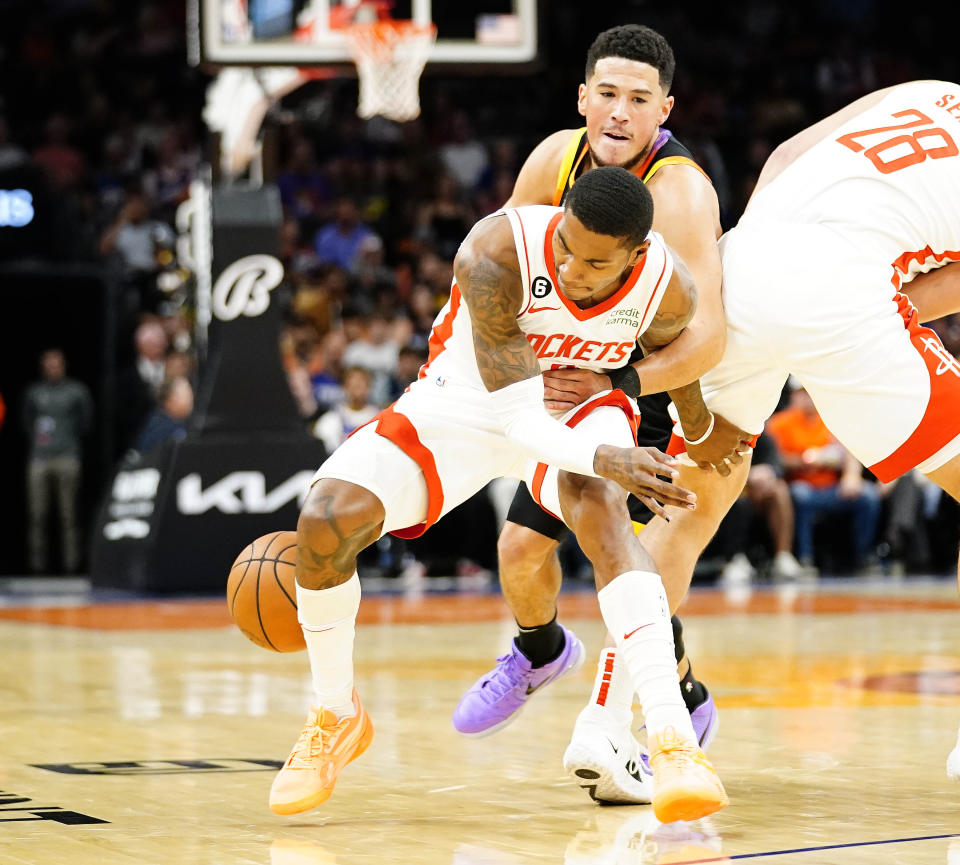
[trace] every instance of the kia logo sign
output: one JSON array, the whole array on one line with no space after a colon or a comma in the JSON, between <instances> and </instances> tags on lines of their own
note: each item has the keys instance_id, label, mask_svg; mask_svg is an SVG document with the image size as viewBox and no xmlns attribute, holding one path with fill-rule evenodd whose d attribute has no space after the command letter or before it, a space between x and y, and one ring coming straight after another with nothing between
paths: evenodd
<instances>
[{"instance_id":1,"label":"kia logo sign","mask_svg":"<svg viewBox=\"0 0 960 865\"><path fill-rule=\"evenodd\" d=\"M0 189L0 227L22 227L27 225L33 220L35 213L33 205L33 196L29 191L22 189L4 190Z\"/></svg>"},{"instance_id":2,"label":"kia logo sign","mask_svg":"<svg viewBox=\"0 0 960 865\"><path fill-rule=\"evenodd\" d=\"M314 474L313 469L299 471L273 489L268 490L266 479L260 471L234 471L204 489L199 473L192 473L185 476L176 484L177 510L184 515L199 515L213 509L229 514L253 513L258 514L274 513L294 500L302 506Z\"/></svg>"},{"instance_id":3,"label":"kia logo sign","mask_svg":"<svg viewBox=\"0 0 960 865\"><path fill-rule=\"evenodd\" d=\"M283 265L277 258L263 253L242 257L226 267L216 280L212 292L212 309L215 316L222 321L232 321L243 315L249 317L259 316L268 309L270 300L269 292L279 285L284 275Z\"/></svg>"}]
</instances>

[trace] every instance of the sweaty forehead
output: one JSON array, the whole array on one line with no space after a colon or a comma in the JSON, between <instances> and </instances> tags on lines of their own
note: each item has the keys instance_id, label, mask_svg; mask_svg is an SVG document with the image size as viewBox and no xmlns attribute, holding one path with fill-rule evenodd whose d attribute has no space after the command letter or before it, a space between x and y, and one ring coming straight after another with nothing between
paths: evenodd
<instances>
[{"instance_id":1,"label":"sweaty forehead","mask_svg":"<svg viewBox=\"0 0 960 865\"><path fill-rule=\"evenodd\" d=\"M648 63L619 57L604 57L599 59L595 65L593 74L588 84L593 85L602 82L613 84L630 89L636 89L648 92L655 92L660 89L659 80L659 71Z\"/></svg>"}]
</instances>

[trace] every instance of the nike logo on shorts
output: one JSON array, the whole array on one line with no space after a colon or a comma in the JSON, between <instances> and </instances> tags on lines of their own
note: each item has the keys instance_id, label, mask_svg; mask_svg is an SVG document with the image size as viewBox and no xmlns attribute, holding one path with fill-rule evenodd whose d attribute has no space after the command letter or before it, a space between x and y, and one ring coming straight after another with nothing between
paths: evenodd
<instances>
[{"instance_id":1,"label":"nike logo on shorts","mask_svg":"<svg viewBox=\"0 0 960 865\"><path fill-rule=\"evenodd\" d=\"M649 623L645 624L638 627L628 633L624 635L623 639L626 640L638 631L642 629L650 626L656 623L654 621Z\"/></svg>"}]
</instances>

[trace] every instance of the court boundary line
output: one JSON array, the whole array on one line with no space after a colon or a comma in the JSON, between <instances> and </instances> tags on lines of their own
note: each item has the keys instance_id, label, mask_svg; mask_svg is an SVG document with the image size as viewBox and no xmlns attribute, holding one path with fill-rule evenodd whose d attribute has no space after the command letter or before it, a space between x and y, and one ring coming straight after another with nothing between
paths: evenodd
<instances>
[{"instance_id":1,"label":"court boundary line","mask_svg":"<svg viewBox=\"0 0 960 865\"><path fill-rule=\"evenodd\" d=\"M726 855L682 861L674 865L706 865L704 863L723 862L746 859L806 853L840 849L932 840L939 840L960 837L960 833L949 833L937 835L887 839L873 841L855 842L762 852L742 854Z\"/></svg>"}]
</instances>

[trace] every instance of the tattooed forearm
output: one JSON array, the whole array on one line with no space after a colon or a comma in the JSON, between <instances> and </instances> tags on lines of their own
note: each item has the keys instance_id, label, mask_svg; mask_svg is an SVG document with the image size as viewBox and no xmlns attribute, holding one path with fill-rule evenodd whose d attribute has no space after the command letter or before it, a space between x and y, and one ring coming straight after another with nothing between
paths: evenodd
<instances>
[{"instance_id":1,"label":"tattooed forearm","mask_svg":"<svg viewBox=\"0 0 960 865\"><path fill-rule=\"evenodd\" d=\"M709 425L710 414L703 400L699 380L688 385L668 392L676 407L685 436L692 441L700 437L706 430Z\"/></svg>"},{"instance_id":2,"label":"tattooed forearm","mask_svg":"<svg viewBox=\"0 0 960 865\"><path fill-rule=\"evenodd\" d=\"M481 376L488 390L495 390L538 374L539 367L535 353L520 330L516 318L518 302L506 288L503 269L486 260L480 260L465 268L464 279L469 284L470 304L475 350Z\"/></svg>"},{"instance_id":3,"label":"tattooed forearm","mask_svg":"<svg viewBox=\"0 0 960 865\"><path fill-rule=\"evenodd\" d=\"M297 576L300 584L320 589L330 588L344 583L351 578L356 569L356 558L359 552L375 541L379 533L380 523L352 517L348 509L338 508L334 495L311 496L304 508L303 516L315 515L318 519L302 519L298 527L299 541L297 553Z\"/></svg>"}]
</instances>

